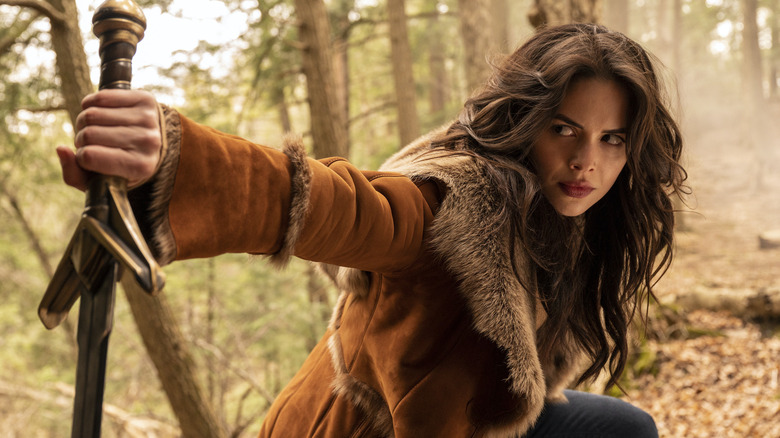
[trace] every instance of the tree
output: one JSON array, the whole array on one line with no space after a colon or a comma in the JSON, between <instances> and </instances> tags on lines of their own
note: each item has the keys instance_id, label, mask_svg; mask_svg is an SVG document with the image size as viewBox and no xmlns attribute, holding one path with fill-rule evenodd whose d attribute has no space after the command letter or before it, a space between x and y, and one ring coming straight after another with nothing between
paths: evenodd
<instances>
[{"instance_id":1,"label":"tree","mask_svg":"<svg viewBox=\"0 0 780 438\"><path fill-rule=\"evenodd\" d=\"M315 156L323 157L332 156L348 157L348 133L337 94L333 75L330 25L326 7L323 0L295 0L295 8L298 19L299 37L301 45L303 71L306 77L312 137Z\"/></svg>"},{"instance_id":2,"label":"tree","mask_svg":"<svg viewBox=\"0 0 780 438\"><path fill-rule=\"evenodd\" d=\"M83 42L78 24L78 15L75 0L50 0L49 3L39 0L33 3L34 7L39 7L49 19L51 26L51 38L52 48L56 55L56 63L58 74L60 78L61 93L68 113L74 126L76 117L81 110L81 99L87 94L93 91L93 86L90 78L86 55L83 49Z\"/></svg>"},{"instance_id":3,"label":"tree","mask_svg":"<svg viewBox=\"0 0 780 438\"><path fill-rule=\"evenodd\" d=\"M771 160L765 159L773 154L771 147L772 142L763 128L772 125L767 114L763 92L763 74L761 54L759 43L757 15L758 0L741 0L743 18L742 41L742 88L746 106L744 126L747 130L746 136L754 151L757 167L755 183L757 189L762 189L765 183L765 174L771 171L769 167Z\"/></svg>"},{"instance_id":4,"label":"tree","mask_svg":"<svg viewBox=\"0 0 780 438\"><path fill-rule=\"evenodd\" d=\"M402 147L420 136L420 129L416 104L416 94L414 78L412 67L412 57L407 28L405 6L405 0L388 0L387 5L389 21L391 48L391 61L393 68L393 75L398 113L398 120L400 143Z\"/></svg>"},{"instance_id":5,"label":"tree","mask_svg":"<svg viewBox=\"0 0 780 438\"><path fill-rule=\"evenodd\" d=\"M510 34L509 30L510 26L510 8L508 0L491 0L491 19L492 25L491 27L493 31L491 36L493 49L503 52L509 49L508 45L510 42Z\"/></svg>"},{"instance_id":6,"label":"tree","mask_svg":"<svg viewBox=\"0 0 780 438\"><path fill-rule=\"evenodd\" d=\"M450 97L450 89L451 85L446 65L444 35L445 29L445 25L442 21L441 14L438 9L438 0L431 0L427 3L433 11L433 13L428 30L428 60L429 70L428 77L429 99L429 105L430 113L435 115L443 112Z\"/></svg>"},{"instance_id":7,"label":"tree","mask_svg":"<svg viewBox=\"0 0 780 438\"><path fill-rule=\"evenodd\" d=\"M469 95L483 85L490 71L487 59L491 45L491 31L492 25L490 11L490 0L458 0L458 14L464 51L464 63L465 67L467 91Z\"/></svg>"},{"instance_id":8,"label":"tree","mask_svg":"<svg viewBox=\"0 0 780 438\"><path fill-rule=\"evenodd\" d=\"M757 14L758 0L742 0L743 23L742 38L743 72L742 70L744 92L751 110L755 115L763 101L762 68L761 55L759 45Z\"/></svg>"},{"instance_id":9,"label":"tree","mask_svg":"<svg viewBox=\"0 0 780 438\"><path fill-rule=\"evenodd\" d=\"M543 25L557 25L575 22L582 22L599 23L601 20L600 12L601 6L601 0L535 0L528 14L529 21L535 27L539 27Z\"/></svg>"},{"instance_id":10,"label":"tree","mask_svg":"<svg viewBox=\"0 0 780 438\"><path fill-rule=\"evenodd\" d=\"M629 6L630 2L625 0L604 0L604 24L614 30L627 34L629 29ZM665 3L665 0L660 0L659 4Z\"/></svg>"}]
</instances>

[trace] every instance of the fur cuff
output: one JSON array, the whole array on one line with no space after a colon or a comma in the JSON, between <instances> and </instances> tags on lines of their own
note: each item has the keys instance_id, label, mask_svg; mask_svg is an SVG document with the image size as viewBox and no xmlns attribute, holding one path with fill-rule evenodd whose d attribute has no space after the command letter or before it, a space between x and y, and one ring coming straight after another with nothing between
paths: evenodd
<instances>
[{"instance_id":1,"label":"fur cuff","mask_svg":"<svg viewBox=\"0 0 780 438\"><path fill-rule=\"evenodd\" d=\"M291 162L291 191L290 196L291 202L288 227L281 248L277 253L270 256L271 263L280 268L285 266L293 254L295 246L304 226L305 218L308 210L311 187L312 174L303 142L300 136L292 134L286 134L283 139L283 146L282 150Z\"/></svg>"},{"instance_id":2,"label":"fur cuff","mask_svg":"<svg viewBox=\"0 0 780 438\"><path fill-rule=\"evenodd\" d=\"M182 131L178 112L164 105L160 105L161 122L165 147L162 151L161 160L156 173L153 177L142 185L130 191L128 197L135 213L138 224L150 247L151 252L159 264L164 266L172 262L176 256L176 247L168 216L168 207L172 195L174 181L180 158Z\"/></svg>"}]
</instances>

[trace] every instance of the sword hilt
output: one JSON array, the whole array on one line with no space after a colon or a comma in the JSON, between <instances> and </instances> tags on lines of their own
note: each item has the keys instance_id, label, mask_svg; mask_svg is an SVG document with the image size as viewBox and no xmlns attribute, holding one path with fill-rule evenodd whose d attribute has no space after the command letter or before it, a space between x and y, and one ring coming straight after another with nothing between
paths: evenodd
<instances>
[{"instance_id":1,"label":"sword hilt","mask_svg":"<svg viewBox=\"0 0 780 438\"><path fill-rule=\"evenodd\" d=\"M138 42L143 38L146 25L146 19L140 8L131 0L107 0L99 6L93 16L93 32L100 40L101 71L99 85L99 89L130 89L130 83L132 76L132 58L135 53Z\"/></svg>"}]
</instances>

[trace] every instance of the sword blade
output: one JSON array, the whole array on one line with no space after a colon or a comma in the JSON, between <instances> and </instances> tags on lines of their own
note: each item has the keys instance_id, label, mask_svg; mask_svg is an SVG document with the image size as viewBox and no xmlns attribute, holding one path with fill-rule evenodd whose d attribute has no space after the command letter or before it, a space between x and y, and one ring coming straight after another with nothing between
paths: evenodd
<instances>
[{"instance_id":1,"label":"sword blade","mask_svg":"<svg viewBox=\"0 0 780 438\"><path fill-rule=\"evenodd\" d=\"M104 392L108 342L113 323L113 314L115 295L115 286L120 274L120 265L114 260L106 263L106 268L102 273L102 279L93 283L92 290L82 290L79 315L78 334L79 355L76 376L75 397L71 438L100 438L103 396Z\"/></svg>"}]
</instances>

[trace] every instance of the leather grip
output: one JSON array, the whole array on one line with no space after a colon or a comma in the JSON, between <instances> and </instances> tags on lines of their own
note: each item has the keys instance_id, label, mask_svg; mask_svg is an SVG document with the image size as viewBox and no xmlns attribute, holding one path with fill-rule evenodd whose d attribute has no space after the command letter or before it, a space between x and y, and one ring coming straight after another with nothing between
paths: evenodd
<instances>
[{"instance_id":1,"label":"leather grip","mask_svg":"<svg viewBox=\"0 0 780 438\"><path fill-rule=\"evenodd\" d=\"M132 58L135 53L138 42L143 38L146 27L146 20L142 11L133 0L107 0L100 5L93 16L93 32L100 40L99 51L101 62L99 89L130 89L132 76Z\"/></svg>"}]
</instances>

